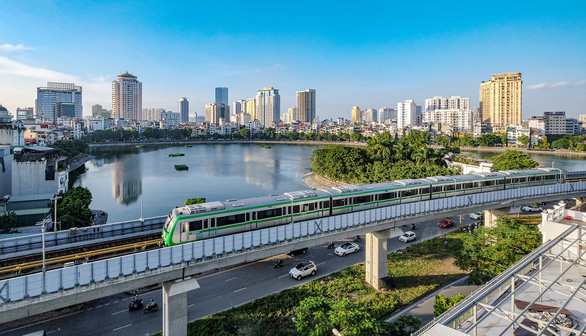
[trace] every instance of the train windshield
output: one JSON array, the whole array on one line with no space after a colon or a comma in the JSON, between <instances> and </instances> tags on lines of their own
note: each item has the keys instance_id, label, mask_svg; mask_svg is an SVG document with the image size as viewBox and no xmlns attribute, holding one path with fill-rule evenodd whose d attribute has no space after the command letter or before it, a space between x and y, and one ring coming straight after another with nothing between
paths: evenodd
<instances>
[{"instance_id":1,"label":"train windshield","mask_svg":"<svg viewBox=\"0 0 586 336\"><path fill-rule=\"evenodd\" d=\"M175 218L172 213L170 213L167 218L164 227L164 231L168 233L169 233L172 226L172 224Z\"/></svg>"}]
</instances>

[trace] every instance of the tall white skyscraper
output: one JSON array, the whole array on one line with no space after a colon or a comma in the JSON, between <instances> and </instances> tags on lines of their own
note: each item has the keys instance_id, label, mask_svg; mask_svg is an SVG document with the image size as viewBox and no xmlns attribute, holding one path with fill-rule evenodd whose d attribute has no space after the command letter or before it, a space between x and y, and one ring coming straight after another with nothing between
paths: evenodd
<instances>
[{"instance_id":1,"label":"tall white skyscraper","mask_svg":"<svg viewBox=\"0 0 586 336\"><path fill-rule=\"evenodd\" d=\"M363 113L362 117L364 122L371 123L377 121L376 119L377 115L376 110L372 108L367 108Z\"/></svg>"},{"instance_id":2,"label":"tall white skyscraper","mask_svg":"<svg viewBox=\"0 0 586 336\"><path fill-rule=\"evenodd\" d=\"M307 90L297 92L297 117L300 122L311 122L315 119L316 115L316 91L313 89L305 89Z\"/></svg>"},{"instance_id":3,"label":"tall white skyscraper","mask_svg":"<svg viewBox=\"0 0 586 336\"><path fill-rule=\"evenodd\" d=\"M384 107L379 109L378 114L378 122L383 123L389 120L396 118L397 113L396 109L388 108L389 107Z\"/></svg>"},{"instance_id":4,"label":"tall white skyscraper","mask_svg":"<svg viewBox=\"0 0 586 336\"><path fill-rule=\"evenodd\" d=\"M216 87L215 90L215 104L219 105L222 104L228 106L228 88L226 87Z\"/></svg>"},{"instance_id":5,"label":"tall white skyscraper","mask_svg":"<svg viewBox=\"0 0 586 336\"><path fill-rule=\"evenodd\" d=\"M408 125L415 126L417 125L417 106L413 100L405 100L405 102L399 102L397 105L397 125L398 129L402 129L404 127Z\"/></svg>"},{"instance_id":6,"label":"tall white skyscraper","mask_svg":"<svg viewBox=\"0 0 586 336\"><path fill-rule=\"evenodd\" d=\"M69 104L73 104L74 115L73 118L77 119L81 119L83 115L82 96L82 86L77 86L73 83L66 83L48 82L46 87L37 87L37 100L36 102L37 116L47 121L54 122L59 116L60 109L55 108L64 105L61 103Z\"/></svg>"},{"instance_id":7,"label":"tall white skyscraper","mask_svg":"<svg viewBox=\"0 0 586 336\"><path fill-rule=\"evenodd\" d=\"M182 97L178 102L178 110L180 114L180 122L189 122L189 103L186 97Z\"/></svg>"},{"instance_id":8,"label":"tall white skyscraper","mask_svg":"<svg viewBox=\"0 0 586 336\"><path fill-rule=\"evenodd\" d=\"M431 111L437 109L445 110L448 109L456 109L469 110L469 98L462 98L459 96L453 96L450 98L437 97L436 97L425 100L425 111Z\"/></svg>"},{"instance_id":9,"label":"tall white skyscraper","mask_svg":"<svg viewBox=\"0 0 586 336\"><path fill-rule=\"evenodd\" d=\"M280 116L280 99L279 90L272 87L265 87L264 89L258 90L256 98L256 118L259 122L267 127L271 127L272 123L278 123Z\"/></svg>"},{"instance_id":10,"label":"tall white skyscraper","mask_svg":"<svg viewBox=\"0 0 586 336\"><path fill-rule=\"evenodd\" d=\"M142 83L136 79L137 77L127 72L117 76L117 80L112 82L112 103L114 118L117 120L121 119L138 121L142 120Z\"/></svg>"},{"instance_id":11,"label":"tall white skyscraper","mask_svg":"<svg viewBox=\"0 0 586 336\"><path fill-rule=\"evenodd\" d=\"M242 109L242 106L241 101L234 101L232 104L232 106L231 111L233 115L237 115L237 114L241 113Z\"/></svg>"}]
</instances>

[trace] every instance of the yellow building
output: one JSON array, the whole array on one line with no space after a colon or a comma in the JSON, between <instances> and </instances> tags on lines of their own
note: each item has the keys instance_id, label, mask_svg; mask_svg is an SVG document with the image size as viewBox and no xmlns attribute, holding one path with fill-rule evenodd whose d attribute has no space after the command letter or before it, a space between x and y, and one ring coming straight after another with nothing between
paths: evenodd
<instances>
[{"instance_id":1,"label":"yellow building","mask_svg":"<svg viewBox=\"0 0 586 336\"><path fill-rule=\"evenodd\" d=\"M256 118L257 120L256 113L256 99L254 98L248 98L246 104L246 113L248 113L251 117L251 121L254 121Z\"/></svg>"},{"instance_id":2,"label":"yellow building","mask_svg":"<svg viewBox=\"0 0 586 336\"><path fill-rule=\"evenodd\" d=\"M522 81L520 72L508 73L494 74L491 80L481 83L480 92L480 116L483 123L490 123L493 128L501 128L506 127L510 124L521 125L522 119Z\"/></svg>"},{"instance_id":3,"label":"yellow building","mask_svg":"<svg viewBox=\"0 0 586 336\"><path fill-rule=\"evenodd\" d=\"M361 122L362 120L362 113L359 107L358 106L354 106L352 109L351 116L351 122L354 123Z\"/></svg>"}]
</instances>

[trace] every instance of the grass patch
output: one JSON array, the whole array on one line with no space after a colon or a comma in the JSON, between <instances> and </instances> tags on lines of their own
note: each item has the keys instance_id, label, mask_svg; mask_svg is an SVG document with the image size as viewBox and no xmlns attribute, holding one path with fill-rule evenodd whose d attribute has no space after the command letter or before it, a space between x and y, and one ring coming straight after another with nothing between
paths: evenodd
<instances>
[{"instance_id":1,"label":"grass patch","mask_svg":"<svg viewBox=\"0 0 586 336\"><path fill-rule=\"evenodd\" d=\"M180 157L186 155L183 153L176 153L172 154L168 154L168 157Z\"/></svg>"},{"instance_id":2,"label":"grass patch","mask_svg":"<svg viewBox=\"0 0 586 336\"><path fill-rule=\"evenodd\" d=\"M462 246L461 238L465 233L456 232L447 235L448 247L445 248L443 239L439 237L408 247L401 251L389 254L387 259L388 274L395 282L396 287L381 293L364 284L365 274L364 263L352 266L328 276L320 278L297 287L279 292L238 307L193 322L188 324L188 335L297 335L293 320L295 309L303 299L309 296L324 297L337 301L348 298L354 301L361 309L377 319L382 319L410 302L459 277L466 273L454 265L455 252Z\"/></svg>"},{"instance_id":3,"label":"grass patch","mask_svg":"<svg viewBox=\"0 0 586 336\"><path fill-rule=\"evenodd\" d=\"M510 216L513 220L514 220L520 224L527 225L537 225L541 223L542 222L542 218L541 214L537 214L539 215L530 215Z\"/></svg>"},{"instance_id":4,"label":"grass patch","mask_svg":"<svg viewBox=\"0 0 586 336\"><path fill-rule=\"evenodd\" d=\"M190 168L187 165L183 164L179 165L174 165L174 166L177 171L187 170Z\"/></svg>"}]
</instances>

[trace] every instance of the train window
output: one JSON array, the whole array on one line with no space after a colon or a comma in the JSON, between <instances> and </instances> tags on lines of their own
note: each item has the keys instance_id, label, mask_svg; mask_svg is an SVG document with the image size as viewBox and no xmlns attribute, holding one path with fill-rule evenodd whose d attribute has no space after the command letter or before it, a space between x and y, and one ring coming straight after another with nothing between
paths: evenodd
<instances>
[{"instance_id":1,"label":"train window","mask_svg":"<svg viewBox=\"0 0 586 336\"><path fill-rule=\"evenodd\" d=\"M421 194L429 194L430 190L431 189L427 187L425 188L421 188L420 191Z\"/></svg>"},{"instance_id":2,"label":"train window","mask_svg":"<svg viewBox=\"0 0 586 336\"><path fill-rule=\"evenodd\" d=\"M433 193L442 192L442 187L440 186L434 186L433 189Z\"/></svg>"},{"instance_id":3,"label":"train window","mask_svg":"<svg viewBox=\"0 0 586 336\"><path fill-rule=\"evenodd\" d=\"M303 204L303 208L302 212L305 212L312 211L316 208L315 207L313 203L309 203L307 204Z\"/></svg>"},{"instance_id":4,"label":"train window","mask_svg":"<svg viewBox=\"0 0 586 336\"><path fill-rule=\"evenodd\" d=\"M250 213L246 213L246 220L247 222L250 221Z\"/></svg>"},{"instance_id":5,"label":"train window","mask_svg":"<svg viewBox=\"0 0 586 336\"><path fill-rule=\"evenodd\" d=\"M390 193L383 193L378 195L378 199L381 200L387 200L393 198L393 193L389 192Z\"/></svg>"},{"instance_id":6,"label":"train window","mask_svg":"<svg viewBox=\"0 0 586 336\"><path fill-rule=\"evenodd\" d=\"M323 203L323 207L324 209L328 209L330 206L330 202L328 201L324 201Z\"/></svg>"},{"instance_id":7,"label":"train window","mask_svg":"<svg viewBox=\"0 0 586 336\"><path fill-rule=\"evenodd\" d=\"M518 180L522 183L528 182L527 181L527 177L523 177Z\"/></svg>"},{"instance_id":8,"label":"train window","mask_svg":"<svg viewBox=\"0 0 586 336\"><path fill-rule=\"evenodd\" d=\"M333 201L333 207L335 207L344 206L345 204L345 199L338 199Z\"/></svg>"},{"instance_id":9,"label":"train window","mask_svg":"<svg viewBox=\"0 0 586 336\"><path fill-rule=\"evenodd\" d=\"M474 183L465 183L464 186L465 189L469 189L474 187Z\"/></svg>"},{"instance_id":10,"label":"train window","mask_svg":"<svg viewBox=\"0 0 586 336\"><path fill-rule=\"evenodd\" d=\"M535 181L535 177L533 176L532 176L528 178L530 182L531 182Z\"/></svg>"},{"instance_id":11,"label":"train window","mask_svg":"<svg viewBox=\"0 0 586 336\"><path fill-rule=\"evenodd\" d=\"M503 185L504 183L504 179L499 179L497 180L496 181L498 185Z\"/></svg>"},{"instance_id":12,"label":"train window","mask_svg":"<svg viewBox=\"0 0 586 336\"><path fill-rule=\"evenodd\" d=\"M280 208L276 208L278 209L273 209L261 211L258 212L258 218L259 220L262 219L275 217L283 215L282 214L282 209Z\"/></svg>"},{"instance_id":13,"label":"train window","mask_svg":"<svg viewBox=\"0 0 586 336\"><path fill-rule=\"evenodd\" d=\"M256 212L253 212L252 215L252 220L256 220L257 218Z\"/></svg>"},{"instance_id":14,"label":"train window","mask_svg":"<svg viewBox=\"0 0 586 336\"><path fill-rule=\"evenodd\" d=\"M198 231L203 229L203 221L201 220L197 220L199 221L193 221L189 222L189 231Z\"/></svg>"},{"instance_id":15,"label":"train window","mask_svg":"<svg viewBox=\"0 0 586 336\"><path fill-rule=\"evenodd\" d=\"M462 185L463 184L458 183L460 184L456 184L456 186L455 184L456 190L461 190L463 188Z\"/></svg>"},{"instance_id":16,"label":"train window","mask_svg":"<svg viewBox=\"0 0 586 336\"><path fill-rule=\"evenodd\" d=\"M300 207L299 205L295 205L294 207L293 205L293 210L295 214L300 213Z\"/></svg>"},{"instance_id":17,"label":"train window","mask_svg":"<svg viewBox=\"0 0 586 336\"><path fill-rule=\"evenodd\" d=\"M239 214L237 215L233 215L222 217L217 218L217 222L216 223L218 227L221 226L230 225L243 222L245 221L245 214Z\"/></svg>"},{"instance_id":18,"label":"train window","mask_svg":"<svg viewBox=\"0 0 586 336\"><path fill-rule=\"evenodd\" d=\"M495 185L495 181L493 180L489 180L487 181L483 181L482 184L484 186L493 186Z\"/></svg>"},{"instance_id":19,"label":"train window","mask_svg":"<svg viewBox=\"0 0 586 336\"><path fill-rule=\"evenodd\" d=\"M455 190L455 185L453 184L449 184L445 186L445 190L447 191L451 191Z\"/></svg>"},{"instance_id":20,"label":"train window","mask_svg":"<svg viewBox=\"0 0 586 336\"><path fill-rule=\"evenodd\" d=\"M364 196L354 197L353 202L353 204L357 204L366 203L372 200L370 195L366 195Z\"/></svg>"}]
</instances>

